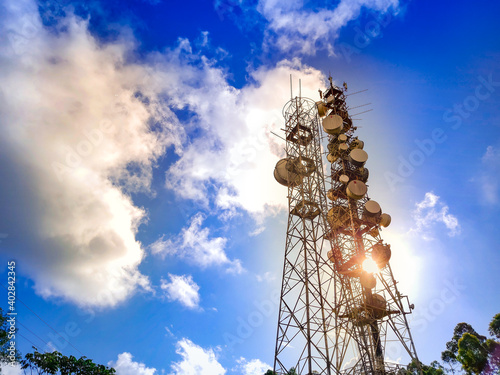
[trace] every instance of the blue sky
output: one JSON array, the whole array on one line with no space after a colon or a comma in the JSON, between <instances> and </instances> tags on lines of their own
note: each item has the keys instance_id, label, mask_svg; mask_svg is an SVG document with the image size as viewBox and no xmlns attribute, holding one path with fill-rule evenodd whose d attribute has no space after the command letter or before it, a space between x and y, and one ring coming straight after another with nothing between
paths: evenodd
<instances>
[{"instance_id":1,"label":"blue sky","mask_svg":"<svg viewBox=\"0 0 500 375\"><path fill-rule=\"evenodd\" d=\"M490 1L468 2L374 0L340 1L225 0L184 3L169 1L5 1L1 3L0 70L0 252L2 285L7 284L7 261L16 260L19 327L18 348L25 354L35 347L91 358L116 367L119 374L259 374L273 362L277 316L277 291L280 285L287 215L285 190L274 181L272 170L284 151L282 140L270 134L283 127L282 108L289 97L289 74L293 75L295 95L301 78L303 95L316 99L318 88L324 88L330 71L337 85L346 80L350 93L368 89L347 99L351 107L369 103L370 112L355 117L369 157L370 193L392 217L392 224L382 234L393 250L392 268L402 290L416 306L411 322L418 355L425 363L439 358L457 323L465 320L485 335L490 318L500 310L498 284L500 257L496 235L500 209L500 112L498 108L500 84L500 26L497 21L500 5ZM396 351L390 357L396 361L402 355Z\"/></svg>"}]
</instances>

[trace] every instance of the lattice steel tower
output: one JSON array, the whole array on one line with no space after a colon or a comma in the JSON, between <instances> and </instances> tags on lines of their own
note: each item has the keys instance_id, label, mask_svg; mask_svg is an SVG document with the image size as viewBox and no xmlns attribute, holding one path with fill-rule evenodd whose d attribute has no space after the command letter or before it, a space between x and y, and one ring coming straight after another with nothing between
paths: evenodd
<instances>
[{"instance_id":1,"label":"lattice steel tower","mask_svg":"<svg viewBox=\"0 0 500 375\"><path fill-rule=\"evenodd\" d=\"M289 211L274 363L274 371L278 374L287 374L293 367L298 375L325 374L404 374L404 367L385 360L385 349L390 345L397 345L419 364L406 317L412 310L407 298L398 291L389 263L391 248L380 238L380 229L390 224L390 216L382 212L378 203L368 198L366 184L369 173L365 166L368 156L363 149L364 143L354 136L354 128L345 100L346 84L342 89L334 85L330 76L330 87L320 94L321 100L317 102L300 96L291 99L282 110L285 118L286 157L278 162L273 174L279 183L288 187ZM328 176L324 177L323 153L331 165L328 169ZM322 145L328 142L327 150L323 152Z\"/></svg>"}]
</instances>

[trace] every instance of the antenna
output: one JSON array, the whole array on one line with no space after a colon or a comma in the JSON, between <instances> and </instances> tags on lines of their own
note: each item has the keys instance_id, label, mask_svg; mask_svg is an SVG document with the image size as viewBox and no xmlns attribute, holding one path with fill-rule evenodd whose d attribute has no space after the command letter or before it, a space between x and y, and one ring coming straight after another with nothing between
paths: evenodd
<instances>
[{"instance_id":1,"label":"antenna","mask_svg":"<svg viewBox=\"0 0 500 375\"><path fill-rule=\"evenodd\" d=\"M292 84L292 74L290 74L290 96L291 94L290 98L292 101L293 97Z\"/></svg>"},{"instance_id":2,"label":"antenna","mask_svg":"<svg viewBox=\"0 0 500 375\"><path fill-rule=\"evenodd\" d=\"M356 116L362 114L372 111L374 109L370 109L353 115L351 116Z\"/></svg>"},{"instance_id":3,"label":"antenna","mask_svg":"<svg viewBox=\"0 0 500 375\"><path fill-rule=\"evenodd\" d=\"M346 97L352 95L367 91L369 90L367 89L366 89L356 92L345 95Z\"/></svg>"},{"instance_id":4,"label":"antenna","mask_svg":"<svg viewBox=\"0 0 500 375\"><path fill-rule=\"evenodd\" d=\"M347 109L351 110L357 108L358 108L372 104L373 103L368 103L354 107L350 107Z\"/></svg>"},{"instance_id":5,"label":"antenna","mask_svg":"<svg viewBox=\"0 0 500 375\"><path fill-rule=\"evenodd\" d=\"M299 98L301 98L301 79L299 79Z\"/></svg>"},{"instance_id":6,"label":"antenna","mask_svg":"<svg viewBox=\"0 0 500 375\"><path fill-rule=\"evenodd\" d=\"M281 139L285 141L286 143L286 139L285 139L279 135L275 133L272 131L269 132Z\"/></svg>"}]
</instances>

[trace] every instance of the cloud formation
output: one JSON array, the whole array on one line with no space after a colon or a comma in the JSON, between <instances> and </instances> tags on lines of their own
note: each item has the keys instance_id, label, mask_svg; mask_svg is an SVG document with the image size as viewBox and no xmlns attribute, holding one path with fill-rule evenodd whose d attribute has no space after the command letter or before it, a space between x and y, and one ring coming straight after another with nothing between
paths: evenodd
<instances>
[{"instance_id":1,"label":"cloud formation","mask_svg":"<svg viewBox=\"0 0 500 375\"><path fill-rule=\"evenodd\" d=\"M398 0L341 0L334 9L322 8L315 10L306 10L302 1L298 0L289 2L285 0L259 0L258 11L267 19L269 32L267 43L273 43L282 51L292 50L305 55L313 55L319 50L326 49L330 54L334 54L333 42L338 38L340 29L358 17L363 7L367 9L383 13L387 12L390 8L395 9L398 5Z\"/></svg>"},{"instance_id":2,"label":"cloud formation","mask_svg":"<svg viewBox=\"0 0 500 375\"><path fill-rule=\"evenodd\" d=\"M146 66L126 62L133 44L127 39L101 45L89 34L87 22L70 15L61 20L61 29L57 34L43 28L34 1L9 1L4 4L1 32L9 37L1 39L0 52L2 58L0 104L2 131L0 137L3 180L7 180L0 202L3 211L9 213L9 233L14 240L22 241L18 258L34 280L36 291L44 297L61 297L81 305L112 306L124 300L139 287L149 290L149 280L136 269L145 254L135 237L138 227L146 218L146 212L132 202L129 193L149 192L153 166L168 146L180 145L183 134L172 111L160 102L161 91L155 83L154 72ZM13 202L19 203L17 209L12 209Z\"/></svg>"},{"instance_id":3,"label":"cloud formation","mask_svg":"<svg viewBox=\"0 0 500 375\"><path fill-rule=\"evenodd\" d=\"M375 14L397 13L399 8L399 0L342 0L334 5L329 3L328 8L323 1L283 0L259 0L256 5L252 2L240 1L234 2L243 8L244 13L248 19L249 26L254 27L256 23L264 22L264 48L276 48L282 52L287 53L292 52L294 56L307 55L315 55L318 51L325 50L331 55L335 54L335 42L339 36L341 28L345 27L349 22L358 18L363 9L371 11ZM236 5L229 5L232 1L216 1L216 8L220 14L233 12ZM237 23L242 23L241 17L233 17ZM380 30L373 29L371 34L378 34ZM260 17L254 17L255 11ZM373 37L377 35L369 35Z\"/></svg>"},{"instance_id":4,"label":"cloud formation","mask_svg":"<svg viewBox=\"0 0 500 375\"><path fill-rule=\"evenodd\" d=\"M480 196L485 204L498 205L500 201L500 181L498 176L500 175L500 150L493 146L488 146L486 151L482 158L482 164L478 179L482 193Z\"/></svg>"},{"instance_id":5,"label":"cloud formation","mask_svg":"<svg viewBox=\"0 0 500 375\"><path fill-rule=\"evenodd\" d=\"M173 238L165 239L165 235L153 243L150 247L152 254L159 255L163 257L170 255L176 255L186 260L190 263L197 265L203 268L215 265L223 265L227 267L227 271L231 273L239 273L244 272L239 259L230 260L227 256L224 250L228 239L221 237L212 237L208 228L201 228L205 217L202 213L197 213L191 220L187 227L182 229L181 233Z\"/></svg>"},{"instance_id":6,"label":"cloud formation","mask_svg":"<svg viewBox=\"0 0 500 375\"><path fill-rule=\"evenodd\" d=\"M268 370L273 368L271 366L263 362L258 359L253 359L248 361L242 356L238 361L237 359L239 371L242 375L260 375L264 374Z\"/></svg>"},{"instance_id":7,"label":"cloud formation","mask_svg":"<svg viewBox=\"0 0 500 375\"><path fill-rule=\"evenodd\" d=\"M162 278L160 288L164 290L165 294L170 301L178 301L184 306L190 309L195 309L199 307L200 298L199 291L200 287L194 282L191 275L178 275L168 274L170 282L163 279Z\"/></svg>"},{"instance_id":8,"label":"cloud formation","mask_svg":"<svg viewBox=\"0 0 500 375\"><path fill-rule=\"evenodd\" d=\"M423 200L415 204L415 209L413 212L413 217L415 221L415 226L409 231L421 235L424 239L428 240L432 239L431 229L435 229L436 224L440 223L445 225L448 230L448 235L452 237L460 233L460 225L457 218L453 215L449 213L449 207L440 201L440 197L431 192L427 192Z\"/></svg>"},{"instance_id":9,"label":"cloud formation","mask_svg":"<svg viewBox=\"0 0 500 375\"><path fill-rule=\"evenodd\" d=\"M276 276L274 273L270 272L264 272L266 273L256 275L256 278L258 282L267 282L269 283L274 281L275 279L276 281Z\"/></svg>"},{"instance_id":10,"label":"cloud formation","mask_svg":"<svg viewBox=\"0 0 500 375\"><path fill-rule=\"evenodd\" d=\"M118 355L118 358L116 362L111 361L107 364L112 367L116 370L116 375L153 375L157 374L156 368L150 368L146 367L143 363L136 362L132 360L133 356L127 352L125 352Z\"/></svg>"},{"instance_id":11,"label":"cloud formation","mask_svg":"<svg viewBox=\"0 0 500 375\"><path fill-rule=\"evenodd\" d=\"M277 184L273 177L273 169L280 156L284 155L284 142L269 132L280 133L284 120L282 115L283 99L290 96L289 80L291 75L302 78L302 95L315 98L319 87L323 86L323 76L319 71L302 64L297 60L289 61L285 59L272 68L262 67L250 73L250 83L241 89L237 89L229 85L222 71L209 67L193 72L189 75L180 74L178 80L196 79L202 89L187 90L177 96L186 109L194 113L192 120L202 133L184 144L181 158L170 167L166 174L166 186L176 192L180 197L196 201L206 206L213 201L218 209L229 210L236 208L242 209L259 219L271 214L278 208L285 208L286 202L282 187ZM178 87L185 87L186 83L178 82ZM294 95L298 95L297 85Z\"/></svg>"},{"instance_id":12,"label":"cloud formation","mask_svg":"<svg viewBox=\"0 0 500 375\"><path fill-rule=\"evenodd\" d=\"M22 370L20 365L18 364L14 366L10 366L12 365L6 363L2 363L1 365L0 363L0 373L4 375L25 375L24 370Z\"/></svg>"},{"instance_id":13,"label":"cloud formation","mask_svg":"<svg viewBox=\"0 0 500 375\"><path fill-rule=\"evenodd\" d=\"M216 354L213 349L204 349L188 339L184 338L177 343L176 353L182 357L182 361L175 362L171 365L172 371L171 375L197 375L201 374L208 375L223 375L227 372L218 361Z\"/></svg>"}]
</instances>

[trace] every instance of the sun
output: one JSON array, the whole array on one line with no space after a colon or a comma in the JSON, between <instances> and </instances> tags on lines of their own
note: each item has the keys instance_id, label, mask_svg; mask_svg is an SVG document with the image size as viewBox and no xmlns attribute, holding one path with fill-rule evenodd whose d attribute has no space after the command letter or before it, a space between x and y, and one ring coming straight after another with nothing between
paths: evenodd
<instances>
[{"instance_id":1,"label":"sun","mask_svg":"<svg viewBox=\"0 0 500 375\"><path fill-rule=\"evenodd\" d=\"M367 257L362 263L362 269L367 272L370 273L375 273L379 272L379 268L376 263L373 259Z\"/></svg>"}]
</instances>

